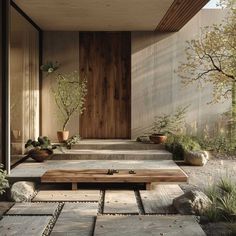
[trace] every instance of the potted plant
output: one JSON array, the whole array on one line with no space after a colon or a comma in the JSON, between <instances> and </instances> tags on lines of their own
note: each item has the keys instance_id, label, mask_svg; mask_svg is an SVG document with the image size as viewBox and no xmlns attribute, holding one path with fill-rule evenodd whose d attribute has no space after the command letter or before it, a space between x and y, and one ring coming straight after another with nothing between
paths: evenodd
<instances>
[{"instance_id":1,"label":"potted plant","mask_svg":"<svg viewBox=\"0 0 236 236\"><path fill-rule=\"evenodd\" d=\"M84 109L85 97L87 93L87 82L85 78L81 79L80 80L79 73L75 71L76 72L74 72L70 74L58 74L56 77L56 86L53 90L53 94L55 99L56 104L60 113L59 114L62 119L62 130L61 130L57 132L58 140L61 144L61 142L65 142L68 138L69 136L69 132L66 128L72 116L77 113L79 115L83 113Z\"/></svg>"},{"instance_id":2,"label":"potted plant","mask_svg":"<svg viewBox=\"0 0 236 236\"><path fill-rule=\"evenodd\" d=\"M54 63L51 61L47 61L46 63L40 66L40 69L45 72L49 74L54 72L55 71L59 68L59 63L57 61Z\"/></svg>"},{"instance_id":3,"label":"potted plant","mask_svg":"<svg viewBox=\"0 0 236 236\"><path fill-rule=\"evenodd\" d=\"M7 179L6 178L7 174L6 171L3 170L3 166L4 165L0 164L0 196L4 194L5 193L5 189L8 188L9 188L9 184Z\"/></svg>"},{"instance_id":4,"label":"potted plant","mask_svg":"<svg viewBox=\"0 0 236 236\"><path fill-rule=\"evenodd\" d=\"M157 144L164 143L166 142L168 133L169 134L172 134L177 132L182 128L184 120L186 113L187 107L178 107L175 113L167 115L168 114L164 114L160 116L156 116L153 124L152 131L151 135L149 137L152 142Z\"/></svg>"},{"instance_id":5,"label":"potted plant","mask_svg":"<svg viewBox=\"0 0 236 236\"><path fill-rule=\"evenodd\" d=\"M26 151L27 157L31 157L33 159L38 162L42 162L48 158L49 156L53 154L53 149L57 148L56 147L54 144L53 146L48 138L49 137L43 136L45 137L38 137L37 141L35 140L29 139L25 144Z\"/></svg>"}]
</instances>

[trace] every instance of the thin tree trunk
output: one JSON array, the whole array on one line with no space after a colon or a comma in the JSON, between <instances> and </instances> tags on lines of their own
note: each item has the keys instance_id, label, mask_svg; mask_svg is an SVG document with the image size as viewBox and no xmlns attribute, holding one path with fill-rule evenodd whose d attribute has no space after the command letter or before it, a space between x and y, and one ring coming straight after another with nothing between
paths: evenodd
<instances>
[{"instance_id":1,"label":"thin tree trunk","mask_svg":"<svg viewBox=\"0 0 236 236\"><path fill-rule=\"evenodd\" d=\"M231 109L232 109L231 113L232 115L231 132L230 137L231 135L231 143L233 146L236 142L236 82L232 82L232 105Z\"/></svg>"}]
</instances>

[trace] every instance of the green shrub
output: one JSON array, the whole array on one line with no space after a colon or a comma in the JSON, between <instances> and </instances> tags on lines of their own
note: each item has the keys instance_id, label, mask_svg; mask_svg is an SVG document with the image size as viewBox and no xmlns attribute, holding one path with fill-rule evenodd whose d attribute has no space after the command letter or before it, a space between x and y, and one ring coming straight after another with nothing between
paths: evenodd
<instances>
[{"instance_id":1,"label":"green shrub","mask_svg":"<svg viewBox=\"0 0 236 236\"><path fill-rule=\"evenodd\" d=\"M169 135L167 139L166 145L166 149L172 153L173 155L173 159L176 160L183 160L184 158L184 153L187 151L200 151L201 149L201 147L197 141L191 137L186 135Z\"/></svg>"},{"instance_id":2,"label":"green shrub","mask_svg":"<svg viewBox=\"0 0 236 236\"><path fill-rule=\"evenodd\" d=\"M210 136L203 138L205 137L195 137L195 138L199 143L204 150L213 151L219 153L233 154L236 150L236 146L234 142L225 134L219 134L212 137Z\"/></svg>"},{"instance_id":3,"label":"green shrub","mask_svg":"<svg viewBox=\"0 0 236 236\"><path fill-rule=\"evenodd\" d=\"M2 170L3 166L4 165L0 164L0 195L2 195L5 191L6 188L9 188L9 184L7 179L6 178L7 174L5 170L4 172L3 168Z\"/></svg>"},{"instance_id":4,"label":"green shrub","mask_svg":"<svg viewBox=\"0 0 236 236\"><path fill-rule=\"evenodd\" d=\"M223 177L225 178L221 178L219 182L215 184L210 187L205 191L206 195L210 198L212 202L212 206L207 209L203 214L207 217L209 221L213 222L222 221L231 222L235 222L236 220L236 184L231 181L229 177Z\"/></svg>"}]
</instances>

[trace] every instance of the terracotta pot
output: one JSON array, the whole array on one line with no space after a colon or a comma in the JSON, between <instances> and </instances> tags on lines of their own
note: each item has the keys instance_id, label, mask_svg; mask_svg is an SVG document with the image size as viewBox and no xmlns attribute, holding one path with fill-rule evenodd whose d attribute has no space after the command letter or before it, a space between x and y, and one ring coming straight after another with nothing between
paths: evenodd
<instances>
[{"instance_id":1,"label":"terracotta pot","mask_svg":"<svg viewBox=\"0 0 236 236\"><path fill-rule=\"evenodd\" d=\"M57 134L58 139L59 143L62 143L66 141L69 137L69 131L58 131Z\"/></svg>"},{"instance_id":2,"label":"terracotta pot","mask_svg":"<svg viewBox=\"0 0 236 236\"><path fill-rule=\"evenodd\" d=\"M152 142L156 144L166 143L164 142L167 140L167 136L162 134L153 134L149 136L149 137L151 141Z\"/></svg>"},{"instance_id":3,"label":"terracotta pot","mask_svg":"<svg viewBox=\"0 0 236 236\"><path fill-rule=\"evenodd\" d=\"M49 158L49 156L53 154L53 151L49 149L31 149L28 154L28 156L32 158L33 159L38 162L42 162L48 158Z\"/></svg>"}]
</instances>

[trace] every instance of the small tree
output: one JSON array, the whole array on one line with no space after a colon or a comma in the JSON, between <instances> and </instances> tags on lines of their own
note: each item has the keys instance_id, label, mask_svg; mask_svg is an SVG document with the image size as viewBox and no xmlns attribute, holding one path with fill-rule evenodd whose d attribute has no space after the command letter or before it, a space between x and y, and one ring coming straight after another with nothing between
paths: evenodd
<instances>
[{"instance_id":1,"label":"small tree","mask_svg":"<svg viewBox=\"0 0 236 236\"><path fill-rule=\"evenodd\" d=\"M221 24L216 24L202 28L200 38L195 40L187 41L186 54L187 62L183 63L178 69L178 73L181 78L183 83L188 84L195 82L199 82L200 84L209 83L213 85L213 100L210 102L218 102L222 99L231 98L232 102L231 109L231 138L234 138L236 134L236 0L222 0L220 3L221 7L228 9L228 14Z\"/></svg>"},{"instance_id":2,"label":"small tree","mask_svg":"<svg viewBox=\"0 0 236 236\"><path fill-rule=\"evenodd\" d=\"M70 74L58 74L56 77L56 86L53 90L53 94L58 108L60 111L63 123L62 127L63 131L65 130L67 125L71 118L75 113L82 114L85 108L84 107L85 99L87 92L87 82L85 78L81 79L79 77L79 73L75 71L76 72L74 72Z\"/></svg>"}]
</instances>

